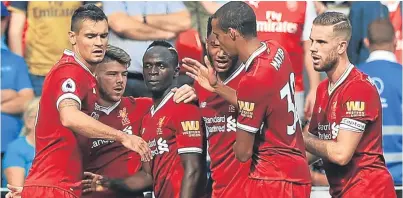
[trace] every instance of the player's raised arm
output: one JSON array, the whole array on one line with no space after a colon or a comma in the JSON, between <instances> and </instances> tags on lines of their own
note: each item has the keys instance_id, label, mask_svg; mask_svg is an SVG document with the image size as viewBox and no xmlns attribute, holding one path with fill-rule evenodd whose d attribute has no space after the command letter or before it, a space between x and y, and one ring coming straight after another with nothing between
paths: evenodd
<instances>
[{"instance_id":1,"label":"player's raised arm","mask_svg":"<svg viewBox=\"0 0 403 198\"><path fill-rule=\"evenodd\" d=\"M217 77L216 73L210 63L210 62L206 55L204 58L205 60L206 66L205 66L196 60L189 58L185 58L182 60L183 64L181 65L189 71L185 73L199 83L205 89L216 93L232 104L232 105L237 106L237 101L236 90L226 85L220 80Z\"/></svg>"}]
</instances>

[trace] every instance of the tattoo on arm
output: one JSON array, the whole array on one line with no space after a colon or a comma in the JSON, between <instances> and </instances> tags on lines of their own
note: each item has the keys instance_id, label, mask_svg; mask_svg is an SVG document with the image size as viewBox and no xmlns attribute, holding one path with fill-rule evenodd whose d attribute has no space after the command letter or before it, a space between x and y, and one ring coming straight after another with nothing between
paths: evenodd
<instances>
[{"instance_id":1,"label":"tattoo on arm","mask_svg":"<svg viewBox=\"0 0 403 198\"><path fill-rule=\"evenodd\" d=\"M58 108L60 112L63 108L70 107L77 107L75 108L80 109L80 105L79 102L75 101L77 100L71 99L64 99L59 103Z\"/></svg>"}]
</instances>

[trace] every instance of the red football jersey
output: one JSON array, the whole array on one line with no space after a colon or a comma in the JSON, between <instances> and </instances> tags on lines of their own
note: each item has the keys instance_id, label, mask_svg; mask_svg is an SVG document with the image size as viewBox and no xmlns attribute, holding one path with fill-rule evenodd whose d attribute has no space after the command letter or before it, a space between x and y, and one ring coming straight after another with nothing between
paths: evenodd
<instances>
[{"instance_id":1,"label":"red football jersey","mask_svg":"<svg viewBox=\"0 0 403 198\"><path fill-rule=\"evenodd\" d=\"M44 82L42 95L39 107L38 116L36 122L35 134L36 150L33 162L24 186L44 186L57 187L63 189L80 197L82 189L81 182L83 174L82 163L82 151L86 146L86 141L79 135L73 132L61 124L58 108L59 103L64 99L73 99L79 102L81 107L81 111L89 115L93 112L98 93L95 78L89 69L74 56L73 52L65 50L64 54L57 64L55 65L46 77Z\"/></svg>"},{"instance_id":2,"label":"red football jersey","mask_svg":"<svg viewBox=\"0 0 403 198\"><path fill-rule=\"evenodd\" d=\"M274 40L280 43L288 53L294 70L295 77L296 91L304 91L303 82L304 52L302 42L307 40L308 42L313 20L316 16L315 8L313 2L297 1L246 1L255 12L257 21L257 28L258 38L263 41L270 40Z\"/></svg>"},{"instance_id":3,"label":"red football jersey","mask_svg":"<svg viewBox=\"0 0 403 198\"><path fill-rule=\"evenodd\" d=\"M141 168L141 163L140 156L136 153L126 148L119 142L101 139L90 139L89 147L90 153L88 165L85 169L90 172L106 176L109 178L124 178L134 174L136 172ZM105 107L101 106L96 103L95 110L91 115L92 117L109 126L131 135L140 135L140 129L143 116L147 113L152 105L152 101L151 98L139 98L123 97L120 101L109 107ZM91 193L83 197L129 197L133 198L134 195L127 196L118 194L114 192L106 192L104 193ZM143 197L142 193L136 196L139 197Z\"/></svg>"},{"instance_id":4,"label":"red football jersey","mask_svg":"<svg viewBox=\"0 0 403 198\"><path fill-rule=\"evenodd\" d=\"M239 110L237 128L255 134L255 147L252 159L252 164L249 177L253 179L266 180L281 180L305 184L310 183L310 174L305 154L305 150L299 118L296 112L294 96L295 90L294 79L294 75L289 57L287 53L279 44L274 41L267 41L251 55L245 64L246 70L246 74L242 79L238 87L237 94Z\"/></svg>"},{"instance_id":5,"label":"red football jersey","mask_svg":"<svg viewBox=\"0 0 403 198\"><path fill-rule=\"evenodd\" d=\"M379 95L376 88L372 83L368 76L359 71L351 64L332 88L327 78L317 88L316 100L310 125L308 130L320 139L324 140L335 141L340 129L348 130L359 133L364 133L350 162L344 166L340 166L323 159L325 171L330 185L330 192L333 197L356 197L348 194L356 192L359 197L385 197L385 189L390 186L394 194L392 178L385 165L382 147L382 109Z\"/></svg>"},{"instance_id":6,"label":"red football jersey","mask_svg":"<svg viewBox=\"0 0 403 198\"><path fill-rule=\"evenodd\" d=\"M141 134L142 138L147 142L151 150L153 157L151 165L153 180L153 189L156 198L179 198L184 170L181 163L180 154L195 153L203 154L203 131L201 125L201 116L198 107L194 105L181 103L178 104L173 101L174 92L168 93L157 107L152 106L148 114L143 117ZM204 189L204 186L199 186Z\"/></svg>"},{"instance_id":7,"label":"red football jersey","mask_svg":"<svg viewBox=\"0 0 403 198\"><path fill-rule=\"evenodd\" d=\"M211 161L210 164L211 176L213 180L212 193L212 197L232 197L239 193L240 184L247 179L250 166L250 163L243 164L237 160L233 151L233 146L236 140L236 120L238 113L237 108L218 95L219 94L212 93L205 89L195 82L194 87L199 99L199 104L205 126L208 143L208 152ZM232 88L237 89L240 79L245 75L245 66L242 64L239 68L230 75L223 83Z\"/></svg>"}]
</instances>

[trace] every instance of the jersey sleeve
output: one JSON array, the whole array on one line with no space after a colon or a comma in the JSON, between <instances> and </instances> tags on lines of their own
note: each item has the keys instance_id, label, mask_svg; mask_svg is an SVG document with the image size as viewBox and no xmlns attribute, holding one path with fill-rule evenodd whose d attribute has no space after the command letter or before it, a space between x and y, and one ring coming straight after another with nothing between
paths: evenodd
<instances>
[{"instance_id":1,"label":"jersey sleeve","mask_svg":"<svg viewBox=\"0 0 403 198\"><path fill-rule=\"evenodd\" d=\"M81 101L87 96L89 92L92 92L90 84L90 80L88 79L88 75L86 75L84 70L80 66L74 65L65 65L53 72L55 72L51 78L48 82L48 85L52 87L50 87L51 91L54 95L56 100L56 105L57 109L62 100L67 99L72 99L76 101L80 104L80 110L81 108Z\"/></svg>"},{"instance_id":2,"label":"jersey sleeve","mask_svg":"<svg viewBox=\"0 0 403 198\"><path fill-rule=\"evenodd\" d=\"M176 137L178 148L178 154L193 153L198 153L203 154L203 141L202 118L198 107L194 105L188 104L179 104L180 109L177 114L175 121L175 126L177 130L176 133Z\"/></svg>"},{"instance_id":3,"label":"jersey sleeve","mask_svg":"<svg viewBox=\"0 0 403 198\"><path fill-rule=\"evenodd\" d=\"M368 82L356 82L346 88L343 95L342 95L340 115L341 120L340 123L340 129L342 129L361 133L365 131L366 124L375 120L378 118L380 109L380 102L379 95L376 89L373 85Z\"/></svg>"},{"instance_id":4,"label":"jersey sleeve","mask_svg":"<svg viewBox=\"0 0 403 198\"><path fill-rule=\"evenodd\" d=\"M254 78L254 76L244 76L240 83L238 87L237 94L238 107L239 113L237 119L237 128L251 133L257 133L261 127L268 106L268 102L270 95L269 90L265 87L259 87L262 83Z\"/></svg>"}]
</instances>

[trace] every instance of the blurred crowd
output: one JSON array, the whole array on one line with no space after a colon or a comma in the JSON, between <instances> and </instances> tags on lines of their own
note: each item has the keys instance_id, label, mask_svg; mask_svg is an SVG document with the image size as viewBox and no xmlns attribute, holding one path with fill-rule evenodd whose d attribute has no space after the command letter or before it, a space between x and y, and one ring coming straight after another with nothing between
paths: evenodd
<instances>
[{"instance_id":1,"label":"blurred crowd","mask_svg":"<svg viewBox=\"0 0 403 198\"><path fill-rule=\"evenodd\" d=\"M108 18L110 28L109 43L118 46L128 52L132 60L130 64L125 96L150 96L145 87L142 72L142 58L147 46L155 40L167 40L178 48L179 58L190 57L202 62L204 57L208 17L216 11L225 1L169 1L164 2L152 1L105 1L101 2L57 1L5 1L1 11L1 31L2 35L1 52L1 146L3 185L7 183L17 186L22 186L34 156L34 134L35 118L45 76L50 71L65 49L71 48L68 38L71 16L76 8L86 3L93 3L103 8ZM371 61L382 60L402 65L402 3L398 1L377 2L334 2L328 1L270 2L248 1L257 14L258 37L262 40L274 39L281 43L290 55L296 75L296 97L300 119L309 120L315 99L316 88L322 77L313 70L311 57L309 52L310 42L309 36L313 20L318 14L331 10L343 11L348 14L353 28L352 38L348 50L349 59L352 63L366 72L380 75L373 78L381 95L384 111L384 150L387 163L397 185L402 185L402 176L401 83L401 66L395 70L385 70L387 63L377 63L377 67L368 69L364 66ZM388 35L381 30L368 36L368 28L372 22L381 19L388 20L393 26L393 46L376 45L379 39L387 39ZM328 185L320 160L312 166L312 178L315 186L324 186ZM382 95L388 83L401 89L393 91L400 93L400 100L393 101ZM180 84L192 84L192 80L183 73L178 80Z\"/></svg>"}]
</instances>

